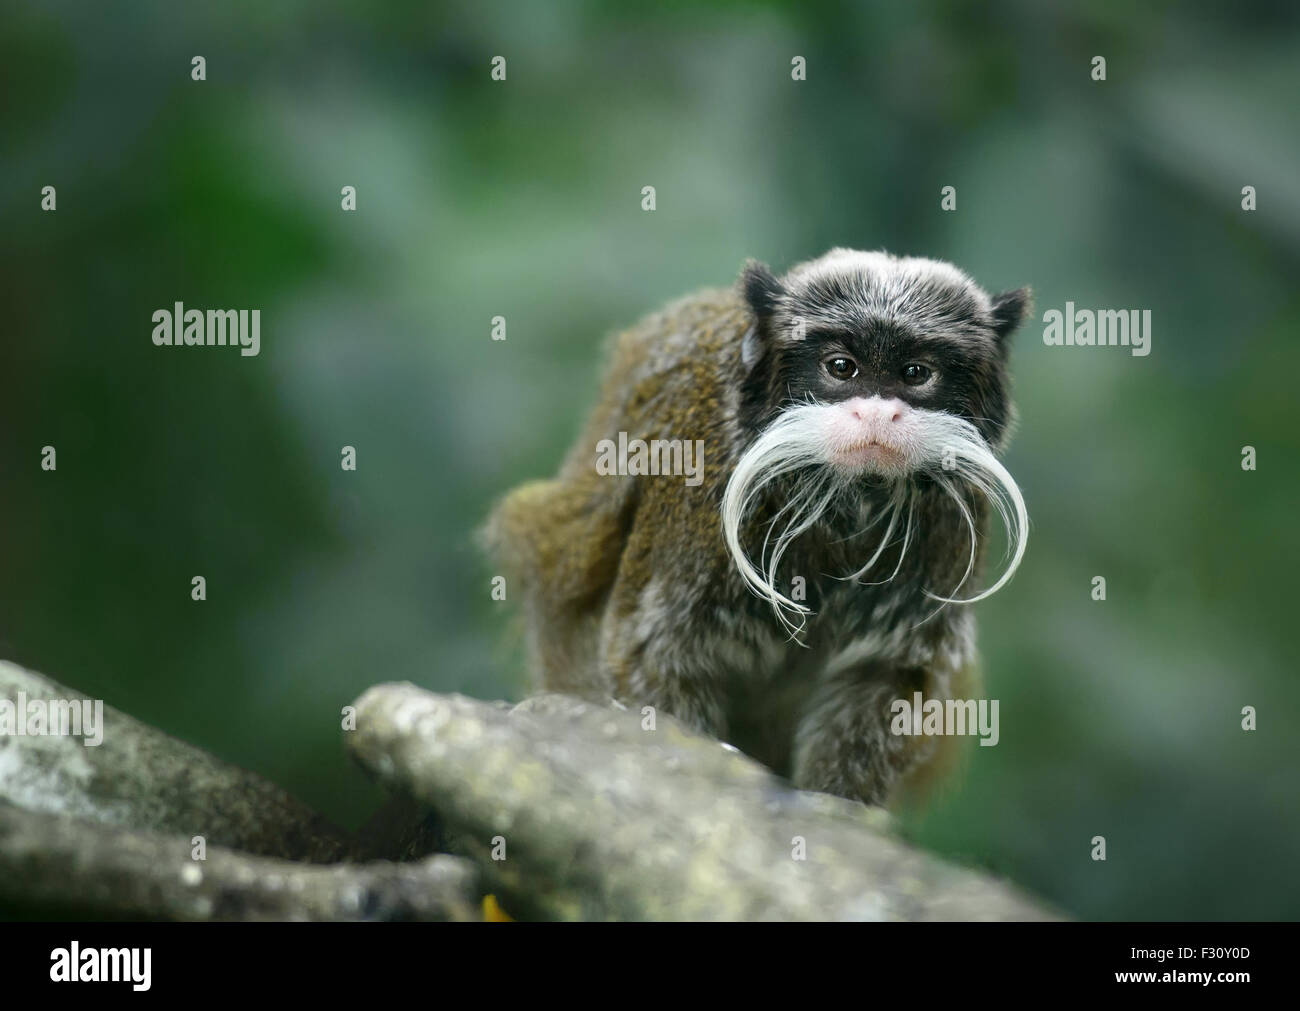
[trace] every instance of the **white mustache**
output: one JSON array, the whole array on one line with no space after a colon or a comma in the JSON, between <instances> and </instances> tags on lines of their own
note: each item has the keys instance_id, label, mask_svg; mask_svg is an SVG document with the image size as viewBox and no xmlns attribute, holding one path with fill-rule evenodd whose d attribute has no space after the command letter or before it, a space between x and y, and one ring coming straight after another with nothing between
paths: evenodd
<instances>
[{"instance_id":1,"label":"white mustache","mask_svg":"<svg viewBox=\"0 0 1300 1011\"><path fill-rule=\"evenodd\" d=\"M741 575L754 592L771 602L779 620L795 635L801 630L811 609L787 597L776 588L777 566L791 543L820 520L837 496L852 493L860 478L829 467L833 448L826 436L836 405L806 404L787 409L762 432L737 463L724 492L721 515L725 541ZM915 410L904 452L912 473L895 481L889 500L871 526L888 516L889 522L874 554L857 572L844 578L858 581L871 569L891 540L901 512L906 506L905 533L898 564L886 583L898 573L911 539L915 489L911 475L926 474L957 504L970 533L969 561L961 581L945 596L924 592L942 605L975 603L1000 590L1013 576L1023 559L1028 537L1028 514L1019 487L972 423L945 412ZM1007 533L1010 560L999 578L988 588L967 600L955 597L975 566L977 534L974 518L958 490L957 482L965 483L990 499ZM770 524L756 565L742 546L739 531L760 492L773 481L792 472L800 472L798 490L781 508ZM785 524L769 552L772 535L784 518ZM799 617L798 626L787 615Z\"/></svg>"}]
</instances>

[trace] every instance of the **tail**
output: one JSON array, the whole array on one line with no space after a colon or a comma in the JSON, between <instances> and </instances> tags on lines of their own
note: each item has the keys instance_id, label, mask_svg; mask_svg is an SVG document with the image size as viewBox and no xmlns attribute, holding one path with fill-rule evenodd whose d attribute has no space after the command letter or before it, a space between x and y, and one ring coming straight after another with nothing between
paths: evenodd
<instances>
[{"instance_id":1,"label":"tail","mask_svg":"<svg viewBox=\"0 0 1300 1011\"><path fill-rule=\"evenodd\" d=\"M631 499L619 506L608 496L609 484L602 486L603 497L571 481L533 481L514 490L497 506L477 538L506 577L507 599L521 602L534 681L539 688L585 695L596 684L600 617L616 577L631 518Z\"/></svg>"},{"instance_id":2,"label":"tail","mask_svg":"<svg viewBox=\"0 0 1300 1011\"><path fill-rule=\"evenodd\" d=\"M585 489L560 480L532 481L512 491L496 508L478 534L478 541L507 577L507 582L518 595L551 611L585 607L604 595L613 583L627 530L623 513Z\"/></svg>"}]
</instances>

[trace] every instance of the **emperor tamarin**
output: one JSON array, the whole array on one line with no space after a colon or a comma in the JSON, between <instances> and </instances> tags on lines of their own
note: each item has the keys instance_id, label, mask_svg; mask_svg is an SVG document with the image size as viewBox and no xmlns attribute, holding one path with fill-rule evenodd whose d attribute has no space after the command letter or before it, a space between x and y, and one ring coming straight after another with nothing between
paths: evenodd
<instances>
[{"instance_id":1,"label":"emperor tamarin","mask_svg":"<svg viewBox=\"0 0 1300 1011\"><path fill-rule=\"evenodd\" d=\"M1007 369L1009 337L1029 309L1027 289L990 296L957 268L935 260L835 249L780 276L751 260L733 288L706 291L673 303L616 338L598 406L554 479L526 484L505 497L488 523L485 536L523 609L532 664L539 687L661 710L738 747L805 787L879 804L948 763L947 738L897 733L895 699L971 699L979 693L971 603L1004 586L1022 559L1028 523L1021 492L998 459L1013 420ZM993 510L1006 526L1009 558L993 585L979 590L979 571ZM613 446L636 448L642 458L615 472L599 464ZM694 481L681 475L682 459L699 468Z\"/></svg>"}]
</instances>

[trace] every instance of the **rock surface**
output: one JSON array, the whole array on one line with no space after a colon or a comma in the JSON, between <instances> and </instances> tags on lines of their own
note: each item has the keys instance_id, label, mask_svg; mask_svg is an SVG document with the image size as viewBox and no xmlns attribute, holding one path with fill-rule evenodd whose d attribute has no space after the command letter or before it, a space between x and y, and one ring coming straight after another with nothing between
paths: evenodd
<instances>
[{"instance_id":1,"label":"rock surface","mask_svg":"<svg viewBox=\"0 0 1300 1011\"><path fill-rule=\"evenodd\" d=\"M65 815L31 812L0 803L0 900L18 909L81 918L88 916L158 920L318 921L361 920L481 920L477 871L469 862L443 854L408 863L317 864L248 855L220 847L208 847L203 861L193 859L189 838L100 825L90 832L83 820Z\"/></svg>"},{"instance_id":2,"label":"rock surface","mask_svg":"<svg viewBox=\"0 0 1300 1011\"><path fill-rule=\"evenodd\" d=\"M846 801L795 790L752 760L661 715L645 730L642 715L555 695L538 696L514 707L392 684L371 688L357 703L357 728L344 736L355 759L390 790L392 800L357 837L336 827L274 785L105 706L102 744L92 748L74 736L0 736L0 917L280 920L478 920L496 905L483 899L490 892L515 919L806 920L1048 919L1055 914L1003 882L946 864L894 838L887 813ZM0 662L0 700L81 700L83 696L22 667ZM204 859L196 859L195 836L203 836Z\"/></svg>"},{"instance_id":3,"label":"rock surface","mask_svg":"<svg viewBox=\"0 0 1300 1011\"><path fill-rule=\"evenodd\" d=\"M641 715L553 695L539 696L515 707L429 693L407 683L373 687L356 702L358 721L348 743L357 759L393 791L408 796L436 811L452 846L475 861L509 913L546 919L757 920L1047 920L1055 915L1007 885L921 854L890 835L885 813L833 797L797 791L739 753L659 715L654 731L643 729Z\"/></svg>"},{"instance_id":4,"label":"rock surface","mask_svg":"<svg viewBox=\"0 0 1300 1011\"><path fill-rule=\"evenodd\" d=\"M109 825L203 837L210 843L254 854L324 863L356 855L356 844L347 834L278 787L105 705L103 709L102 744L88 747L78 736L0 736L0 798L28 810L71 815ZM82 700L87 697L41 675L0 660L0 698L16 703L22 693L28 700Z\"/></svg>"}]
</instances>

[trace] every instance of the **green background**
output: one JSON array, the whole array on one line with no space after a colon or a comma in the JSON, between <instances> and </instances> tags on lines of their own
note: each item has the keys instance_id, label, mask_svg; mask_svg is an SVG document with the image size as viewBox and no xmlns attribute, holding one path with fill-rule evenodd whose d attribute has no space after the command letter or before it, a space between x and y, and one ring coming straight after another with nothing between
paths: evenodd
<instances>
[{"instance_id":1,"label":"green background","mask_svg":"<svg viewBox=\"0 0 1300 1011\"><path fill-rule=\"evenodd\" d=\"M488 698L520 696L519 658L470 535L495 498L520 480L552 472L593 399L602 336L683 292L731 282L748 255L781 269L839 244L951 259L991 290L1032 284L1038 306L1151 309L1153 353L1043 346L1041 321L1021 331L1014 358L1021 427L1008 456L1033 518L1029 553L1015 581L978 610L990 695L1001 700L1001 744L972 750L966 777L906 824L907 833L954 858L1003 872L1078 916L1092 918L1297 918L1296 628L1297 270L1300 265L1300 22L1291 4L675 4L299 3L5 5L0 33L0 652L280 782L339 821L355 826L379 799L340 748L339 710L373 682L398 679ZM153 347L151 312L179 300L191 307L262 309L262 353ZM340 470L341 446L358 447L358 471ZM357 186L358 211L340 210L341 186ZM508 341L489 340L492 316L508 318ZM41 446L57 447L58 471L39 469ZM957 187L957 211L940 211L940 187ZM507 82L489 80L492 56L507 57ZM208 601L190 601L193 575L207 577ZM1258 731L1242 732L1242 706L1258 707ZM57 212L39 210L44 185L57 186ZM1258 187L1258 211L1241 210L1242 186ZM1108 58L1108 81L1090 79L1092 56ZM643 185L657 187L658 210L639 209ZM1108 860L1090 860L1092 836L1107 837ZM207 58L207 81L189 79L193 55ZM1258 470L1241 470L1242 446L1257 447ZM794 55L807 57L807 81L790 80ZM1095 575L1108 580L1104 603L1089 596Z\"/></svg>"}]
</instances>

